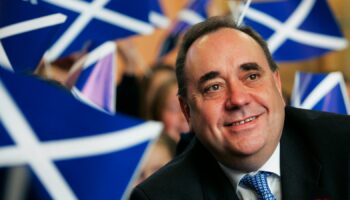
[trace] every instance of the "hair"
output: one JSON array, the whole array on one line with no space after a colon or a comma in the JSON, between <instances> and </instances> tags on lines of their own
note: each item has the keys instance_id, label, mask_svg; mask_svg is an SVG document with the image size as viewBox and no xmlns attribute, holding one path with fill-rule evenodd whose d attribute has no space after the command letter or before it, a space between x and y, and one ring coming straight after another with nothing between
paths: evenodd
<instances>
[{"instance_id":1,"label":"hair","mask_svg":"<svg viewBox=\"0 0 350 200\"><path fill-rule=\"evenodd\" d=\"M162 117L162 114L165 109L166 104L169 94L170 96L171 89L173 86L177 87L177 82L175 78L175 77L166 81L156 90L155 95L153 101L150 106L151 107L150 112L150 119L154 120L161 121Z\"/></svg>"},{"instance_id":2,"label":"hair","mask_svg":"<svg viewBox=\"0 0 350 200\"><path fill-rule=\"evenodd\" d=\"M238 26L230 16L215 16L208 19L191 27L185 34L178 53L176 61L176 75L178 82L178 95L182 97L186 97L186 81L185 74L184 70L187 53L192 44L199 38L203 36L216 31L222 28L231 28L245 33L254 39L261 47L268 61L270 69L274 71L278 69L278 67L272 58L271 54L268 49L268 47L266 43L259 34L249 27L243 26Z\"/></svg>"},{"instance_id":3,"label":"hair","mask_svg":"<svg viewBox=\"0 0 350 200\"><path fill-rule=\"evenodd\" d=\"M152 66L151 66L150 70L146 73L144 79L142 80L141 87L141 93L142 99L140 99L140 103L141 111L140 109L141 117L142 117L146 119L150 119L150 115L151 110L150 109L150 104L155 100L152 100L154 97L149 101L150 100L146 97L150 94L150 90L154 90L154 88L152 88L155 77L160 73L169 73L169 77L174 77L175 79L175 74L174 67L170 65L162 63L157 63Z\"/></svg>"}]
</instances>

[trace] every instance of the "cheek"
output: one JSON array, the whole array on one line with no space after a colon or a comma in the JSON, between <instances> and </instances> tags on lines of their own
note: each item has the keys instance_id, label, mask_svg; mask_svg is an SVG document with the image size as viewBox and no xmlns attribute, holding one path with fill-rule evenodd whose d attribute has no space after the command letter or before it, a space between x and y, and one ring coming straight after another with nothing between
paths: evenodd
<instances>
[{"instance_id":1,"label":"cheek","mask_svg":"<svg viewBox=\"0 0 350 200\"><path fill-rule=\"evenodd\" d=\"M283 123L284 119L284 109L285 105L283 97L276 85L274 85L270 86L271 90L267 91L263 98L264 103L268 109L269 115L266 122L266 128L270 134L270 140L275 140L276 138L282 130Z\"/></svg>"},{"instance_id":2,"label":"cheek","mask_svg":"<svg viewBox=\"0 0 350 200\"><path fill-rule=\"evenodd\" d=\"M199 104L198 102L196 107L195 105L191 111L193 113L192 116L190 123L191 123L191 126L196 126L197 130L207 129L209 128L211 129L217 126L217 125L220 120L220 118L223 114L222 108L222 104L221 102L213 101L204 101L200 103Z\"/></svg>"},{"instance_id":3,"label":"cheek","mask_svg":"<svg viewBox=\"0 0 350 200\"><path fill-rule=\"evenodd\" d=\"M284 98L280 90L276 86L276 85L274 86L272 90L269 94L271 94L267 97L266 97L270 103L275 109L280 110L282 107L284 110L285 103ZM280 112L277 112L277 114L280 114Z\"/></svg>"},{"instance_id":4,"label":"cheek","mask_svg":"<svg viewBox=\"0 0 350 200\"><path fill-rule=\"evenodd\" d=\"M250 93L255 97L255 101L258 101L259 103L271 108L280 107L281 103L284 105L283 95L282 94L279 88L276 83L272 78L271 80L267 81L258 88Z\"/></svg>"}]
</instances>

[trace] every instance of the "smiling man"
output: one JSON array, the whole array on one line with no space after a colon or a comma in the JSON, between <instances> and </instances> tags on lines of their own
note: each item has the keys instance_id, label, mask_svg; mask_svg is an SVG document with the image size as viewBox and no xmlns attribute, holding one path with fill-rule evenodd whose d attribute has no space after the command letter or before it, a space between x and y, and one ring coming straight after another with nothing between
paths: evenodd
<instances>
[{"instance_id":1,"label":"smiling man","mask_svg":"<svg viewBox=\"0 0 350 200\"><path fill-rule=\"evenodd\" d=\"M214 17L192 27L185 36L177 58L176 70L179 87L179 100L184 114L195 137L185 152L143 183L135 188L130 199L273 199L349 199L350 185L348 180L350 173L349 147L350 143L350 117L285 107L282 95L280 77L277 65L273 61L265 43L254 31L245 27L237 27L231 19L226 17Z\"/></svg>"},{"instance_id":2,"label":"smiling man","mask_svg":"<svg viewBox=\"0 0 350 200\"><path fill-rule=\"evenodd\" d=\"M184 94L181 94L181 101L187 118L192 129L196 132L199 139L222 164L240 170L248 171L258 169L270 156L276 148L281 135L284 117L284 103L281 94L281 88L279 72L271 70L263 50L254 39L242 32L231 28L223 28L203 36L196 40L188 50L184 71L187 88Z\"/></svg>"}]
</instances>

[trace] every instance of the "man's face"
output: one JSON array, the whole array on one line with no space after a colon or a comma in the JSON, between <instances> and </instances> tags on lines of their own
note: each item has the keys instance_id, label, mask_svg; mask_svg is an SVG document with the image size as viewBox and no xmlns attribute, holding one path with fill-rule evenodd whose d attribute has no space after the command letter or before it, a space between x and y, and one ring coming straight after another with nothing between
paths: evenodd
<instances>
[{"instance_id":1,"label":"man's face","mask_svg":"<svg viewBox=\"0 0 350 200\"><path fill-rule=\"evenodd\" d=\"M196 134L199 139L213 154L219 161L233 168L241 170L256 170L269 158L279 141L284 121L284 102L282 96L280 79L278 71L272 72L269 67L267 59L261 47L250 36L236 30L227 28L223 28L197 39L188 50L185 66L185 72L187 88L187 99L180 99L182 107L191 128Z\"/></svg>"}]
</instances>

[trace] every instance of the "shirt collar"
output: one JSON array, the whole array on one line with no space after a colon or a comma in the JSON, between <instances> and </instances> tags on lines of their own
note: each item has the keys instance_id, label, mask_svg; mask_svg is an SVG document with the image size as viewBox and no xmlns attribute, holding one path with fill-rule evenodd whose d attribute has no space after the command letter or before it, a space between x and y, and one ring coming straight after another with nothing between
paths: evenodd
<instances>
[{"instance_id":1,"label":"shirt collar","mask_svg":"<svg viewBox=\"0 0 350 200\"><path fill-rule=\"evenodd\" d=\"M280 175L280 145L278 142L278 144L272 155L270 157L258 171L252 172L248 174L255 174L259 171L264 171L271 172L279 177ZM241 178L247 174L247 173L242 172L237 170L234 170L225 166L219 162L220 167L221 167L226 175L227 175L231 182L234 187L235 191L237 191L237 187Z\"/></svg>"}]
</instances>

